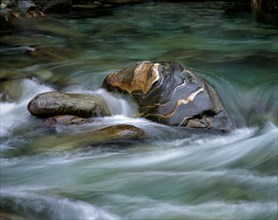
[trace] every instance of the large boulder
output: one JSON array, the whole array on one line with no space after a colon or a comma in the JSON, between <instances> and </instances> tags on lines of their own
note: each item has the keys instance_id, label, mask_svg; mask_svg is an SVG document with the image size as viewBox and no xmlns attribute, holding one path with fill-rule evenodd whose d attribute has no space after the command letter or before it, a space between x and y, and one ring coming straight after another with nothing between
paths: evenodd
<instances>
[{"instance_id":1,"label":"large boulder","mask_svg":"<svg viewBox=\"0 0 278 220\"><path fill-rule=\"evenodd\" d=\"M140 116L159 122L170 125L194 128L214 128L220 130L226 131L233 128L233 124L228 114L224 108L215 90L205 81L196 75L184 65L180 64L163 62L164 63L153 63L148 61L144 61L121 71L108 75L103 82L103 86L110 91L117 91L130 94L138 104L139 108Z\"/></svg>"},{"instance_id":2,"label":"large boulder","mask_svg":"<svg viewBox=\"0 0 278 220\"><path fill-rule=\"evenodd\" d=\"M97 95L77 94L72 93L54 92L47 92L36 95L28 104L28 110L31 114L43 117L47 117L59 115L73 115L83 117L93 117L110 116L111 114L105 100L101 96Z\"/></svg>"}]
</instances>

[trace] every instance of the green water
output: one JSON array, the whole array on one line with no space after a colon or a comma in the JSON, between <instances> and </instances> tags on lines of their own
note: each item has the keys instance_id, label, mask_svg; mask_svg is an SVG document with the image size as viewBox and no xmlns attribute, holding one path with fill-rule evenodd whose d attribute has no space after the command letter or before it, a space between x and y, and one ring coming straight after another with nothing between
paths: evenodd
<instances>
[{"instance_id":1,"label":"green water","mask_svg":"<svg viewBox=\"0 0 278 220\"><path fill-rule=\"evenodd\" d=\"M228 220L263 219L277 219L277 195L278 191L277 166L277 126L278 120L277 105L278 87L278 29L275 23L262 21L250 14L227 15L223 9L224 2L210 2L204 3L148 3L107 9L106 15L83 18L55 14L51 17L18 20L16 30L10 35L0 36L0 71L2 79L10 79L1 83L1 174L1 188L0 213L13 213L25 219L193 219L224 219ZM135 107L121 97L112 96L101 89L103 79L110 73L117 71L142 60L149 60L154 62L167 61L182 63L193 69L214 86L223 101L237 128L227 135L211 134L187 134L184 130L165 126L132 117ZM108 99L115 114L111 117L99 118L99 122L102 126L125 123L141 127L151 139L137 143L88 146L57 152L50 149L56 147L51 143L49 149L40 149L36 140L43 136L71 132L71 128L60 126L50 129L44 127L36 117L30 115L26 108L28 102L38 93L52 90L87 93L100 93ZM79 128L85 130L99 125L95 124Z\"/></svg>"}]
</instances>

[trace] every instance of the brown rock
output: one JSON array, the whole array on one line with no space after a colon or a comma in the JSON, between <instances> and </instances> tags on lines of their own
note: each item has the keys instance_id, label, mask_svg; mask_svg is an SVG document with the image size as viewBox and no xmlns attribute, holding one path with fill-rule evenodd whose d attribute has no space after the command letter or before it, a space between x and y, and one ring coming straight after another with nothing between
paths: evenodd
<instances>
[{"instance_id":1,"label":"brown rock","mask_svg":"<svg viewBox=\"0 0 278 220\"><path fill-rule=\"evenodd\" d=\"M80 133L56 135L45 136L41 137L34 141L32 145L33 151L58 151L71 150L76 148L80 148L86 146L99 144L104 143L134 141L139 140L145 137L145 134L143 130L132 125L119 124L119 125L110 126L108 127L93 131L89 131Z\"/></svg>"},{"instance_id":2,"label":"brown rock","mask_svg":"<svg viewBox=\"0 0 278 220\"><path fill-rule=\"evenodd\" d=\"M22 85L22 80L18 79L13 79L15 80L6 80L0 83L0 101L18 101L22 95L23 90Z\"/></svg>"},{"instance_id":3,"label":"brown rock","mask_svg":"<svg viewBox=\"0 0 278 220\"><path fill-rule=\"evenodd\" d=\"M75 94L70 93L54 92L47 92L45 93L41 93L36 96L29 102L28 106L28 110L31 114L43 117L47 117L59 115L73 115L83 117L93 117L110 116L111 114L105 101L101 96L97 95Z\"/></svg>"},{"instance_id":4,"label":"brown rock","mask_svg":"<svg viewBox=\"0 0 278 220\"><path fill-rule=\"evenodd\" d=\"M90 121L88 118L84 118L72 115L59 115L55 116L48 118L44 121L44 124L49 126L52 125L58 124L69 125L79 125L87 123L91 122Z\"/></svg>"}]
</instances>

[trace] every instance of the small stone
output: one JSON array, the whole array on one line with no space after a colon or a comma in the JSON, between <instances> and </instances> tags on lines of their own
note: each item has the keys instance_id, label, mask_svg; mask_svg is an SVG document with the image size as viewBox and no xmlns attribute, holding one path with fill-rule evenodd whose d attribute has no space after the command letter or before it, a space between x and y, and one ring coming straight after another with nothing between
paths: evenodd
<instances>
[{"instance_id":1,"label":"small stone","mask_svg":"<svg viewBox=\"0 0 278 220\"><path fill-rule=\"evenodd\" d=\"M28 104L27 108L30 113L42 117L47 117L59 115L73 115L83 117L96 117L111 116L110 110L109 110L105 100L101 96L97 95L77 94L72 93L52 92L48 92L39 94L32 99Z\"/></svg>"}]
</instances>

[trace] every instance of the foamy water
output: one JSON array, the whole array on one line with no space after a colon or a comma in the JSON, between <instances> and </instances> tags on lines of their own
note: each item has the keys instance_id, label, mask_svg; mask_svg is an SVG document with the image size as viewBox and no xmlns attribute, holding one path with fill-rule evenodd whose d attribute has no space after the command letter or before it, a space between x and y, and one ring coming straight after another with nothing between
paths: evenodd
<instances>
[{"instance_id":1,"label":"foamy water","mask_svg":"<svg viewBox=\"0 0 278 220\"><path fill-rule=\"evenodd\" d=\"M0 71L5 70L13 74L7 76L8 80L21 80L22 97L0 102L0 210L0 218L7 213L14 214L23 219L67 220L108 219L171 219L272 220L277 219L278 182L277 171L278 146L277 111L277 25L263 22L249 14L227 15L220 1L171 3L158 1L154 4L148 1L144 4L112 8L104 16L83 18L48 18L38 19L10 35L0 37ZM159 61L171 61L182 63L195 70L216 89L237 128L226 134L210 131L203 132L168 126L134 116L138 109L131 99L126 96L107 92L102 86L103 79L109 74L142 60ZM28 103L35 95L48 91L59 91L71 93L98 94L106 100L113 116L92 118L90 123L77 126L56 125L47 127L40 118L31 115L26 108ZM128 143L115 143L69 147L70 143L59 143L66 146L57 150L46 138L76 132L95 130L116 124L127 124L139 127L146 133L147 139Z\"/></svg>"}]
</instances>

